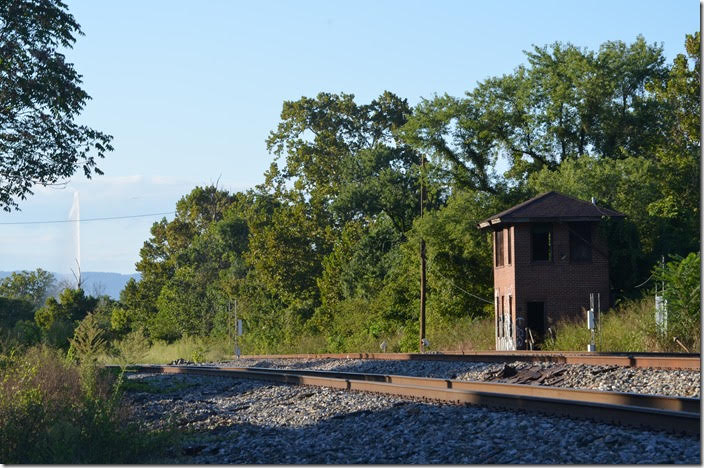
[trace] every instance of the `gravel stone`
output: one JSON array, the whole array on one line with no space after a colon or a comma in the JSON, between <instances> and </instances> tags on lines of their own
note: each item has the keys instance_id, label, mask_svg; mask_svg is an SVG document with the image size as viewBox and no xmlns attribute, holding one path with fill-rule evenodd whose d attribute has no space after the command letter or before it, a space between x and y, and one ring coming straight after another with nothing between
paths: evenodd
<instances>
[{"instance_id":1,"label":"gravel stone","mask_svg":"<svg viewBox=\"0 0 704 468\"><path fill-rule=\"evenodd\" d=\"M501 382L509 379L492 379L492 375L501 370L505 364L498 363L436 361L409 361L342 359L259 359L241 358L233 361L208 364L213 365L248 367L263 367L339 371L419 376L472 381L488 381ZM700 371L621 367L616 366L572 365L562 365L567 370L559 376L564 378L551 385L559 387L690 397L700 397ZM556 364L549 363L531 363L516 361L507 364L517 370L529 368L546 369ZM551 382L544 382L540 385L547 385Z\"/></svg>"},{"instance_id":2,"label":"gravel stone","mask_svg":"<svg viewBox=\"0 0 704 468\"><path fill-rule=\"evenodd\" d=\"M399 464L473 464L496 463L562 464L567 463L678 463L699 464L701 459L699 438L525 412L423 402L393 396L215 377L172 374L133 374L129 379L142 379L150 384L151 392L128 392L134 411L134 417L150 427L174 426L187 434L180 446L174 448L162 463L269 464L326 464L330 463ZM449 369L455 372L468 372L466 363L432 363L417 364L451 364L465 369Z\"/></svg>"}]
</instances>

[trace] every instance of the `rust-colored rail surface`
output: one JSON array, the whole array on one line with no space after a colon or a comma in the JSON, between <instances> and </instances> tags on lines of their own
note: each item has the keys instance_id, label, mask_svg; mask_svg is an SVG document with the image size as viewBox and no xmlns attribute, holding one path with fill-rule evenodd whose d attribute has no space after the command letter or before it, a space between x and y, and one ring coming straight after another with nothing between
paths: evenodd
<instances>
[{"instance_id":1,"label":"rust-colored rail surface","mask_svg":"<svg viewBox=\"0 0 704 468\"><path fill-rule=\"evenodd\" d=\"M562 416L587 418L592 420L696 435L700 436L700 399L572 389L496 383L470 382L442 379L389 375L282 369L242 368L224 368L212 366L170 366L147 365L130 367L137 371L159 373L178 373L261 380L289 384L320 386L357 391L363 391L440 401L456 404L482 405L496 408L533 411Z\"/></svg>"},{"instance_id":2,"label":"rust-colored rail surface","mask_svg":"<svg viewBox=\"0 0 704 468\"><path fill-rule=\"evenodd\" d=\"M349 353L327 354L295 354L273 355L247 355L241 357L253 359L360 359L383 360L422 360L445 361L487 362L509 362L514 361L598 365L613 365L631 367L640 367L701 370L701 355L697 354L671 353L596 353L574 352L524 351L503 351L501 352L452 352L430 353Z\"/></svg>"}]
</instances>

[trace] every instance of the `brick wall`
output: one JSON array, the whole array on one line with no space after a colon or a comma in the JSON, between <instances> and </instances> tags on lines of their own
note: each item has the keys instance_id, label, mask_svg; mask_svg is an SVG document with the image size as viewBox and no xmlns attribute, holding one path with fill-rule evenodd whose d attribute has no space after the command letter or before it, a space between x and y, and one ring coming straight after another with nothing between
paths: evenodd
<instances>
[{"instance_id":1,"label":"brick wall","mask_svg":"<svg viewBox=\"0 0 704 468\"><path fill-rule=\"evenodd\" d=\"M509 311L508 297L512 296L511 319L511 332L512 338L515 338L515 281L516 277L514 240L515 236L515 227L504 228L503 240L504 244L504 265L496 267L496 247L494 244L494 296L495 316L495 337L499 336L496 329L499 325L499 315L501 308L501 302L503 299L503 311ZM511 245L508 242L508 232L510 229ZM509 248L510 250L511 264L508 263ZM499 309L496 305L496 298L499 297Z\"/></svg>"},{"instance_id":2,"label":"brick wall","mask_svg":"<svg viewBox=\"0 0 704 468\"><path fill-rule=\"evenodd\" d=\"M522 319L526 324L527 302L544 302L545 327L554 327L557 321L566 319L586 318L582 309L589 309L589 292L601 293L601 310L606 311L609 306L609 284L607 247L605 241L600 238L596 223L591 224L592 261L585 263L570 262L569 232L567 223L552 223L552 260L547 262L531 262L531 225L527 223L513 226L511 235L513 246L506 245L507 239L504 233L504 251L512 247L512 264L501 267L494 266L494 277L495 295L507 297L510 292L513 299L512 336L516 340L516 319Z\"/></svg>"}]
</instances>

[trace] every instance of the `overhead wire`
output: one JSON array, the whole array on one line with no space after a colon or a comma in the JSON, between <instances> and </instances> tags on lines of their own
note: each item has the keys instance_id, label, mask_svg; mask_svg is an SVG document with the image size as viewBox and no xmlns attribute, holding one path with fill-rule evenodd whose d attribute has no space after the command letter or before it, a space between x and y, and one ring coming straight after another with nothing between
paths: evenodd
<instances>
[{"instance_id":1,"label":"overhead wire","mask_svg":"<svg viewBox=\"0 0 704 468\"><path fill-rule=\"evenodd\" d=\"M469 292L458 286L451 280L446 277L436 270L430 262L428 262L428 266L437 274L447 281L450 285L470 296L477 299L489 304L493 304L493 302L486 299L478 296Z\"/></svg>"},{"instance_id":2,"label":"overhead wire","mask_svg":"<svg viewBox=\"0 0 704 468\"><path fill-rule=\"evenodd\" d=\"M0 225L18 225L41 224L54 224L59 223L82 222L101 221L123 219L137 218L172 214L176 211L168 211L170 212L149 213L145 214L121 216L106 217L78 219L57 220L45 221L36 221L14 222L0 222Z\"/></svg>"}]
</instances>

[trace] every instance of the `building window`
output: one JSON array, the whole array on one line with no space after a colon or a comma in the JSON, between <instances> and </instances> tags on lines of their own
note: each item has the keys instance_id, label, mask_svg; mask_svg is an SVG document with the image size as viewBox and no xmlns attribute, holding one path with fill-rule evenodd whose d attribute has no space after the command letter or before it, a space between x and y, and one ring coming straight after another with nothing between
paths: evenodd
<instances>
[{"instance_id":1,"label":"building window","mask_svg":"<svg viewBox=\"0 0 704 468\"><path fill-rule=\"evenodd\" d=\"M503 229L495 232L495 263L496 267L504 265L504 251L503 246L504 248L503 237Z\"/></svg>"},{"instance_id":2,"label":"building window","mask_svg":"<svg viewBox=\"0 0 704 468\"><path fill-rule=\"evenodd\" d=\"M507 227L507 264L511 264L512 260L511 255L512 250L511 239L511 227Z\"/></svg>"},{"instance_id":3,"label":"building window","mask_svg":"<svg viewBox=\"0 0 704 468\"><path fill-rule=\"evenodd\" d=\"M592 258L591 235L591 223L585 222L579 222L577 223L569 223L570 261L575 262L591 262Z\"/></svg>"},{"instance_id":4,"label":"building window","mask_svg":"<svg viewBox=\"0 0 704 468\"><path fill-rule=\"evenodd\" d=\"M533 224L531 228L531 257L532 261L552 261L552 234L551 225L546 223L542 223L540 224Z\"/></svg>"}]
</instances>

